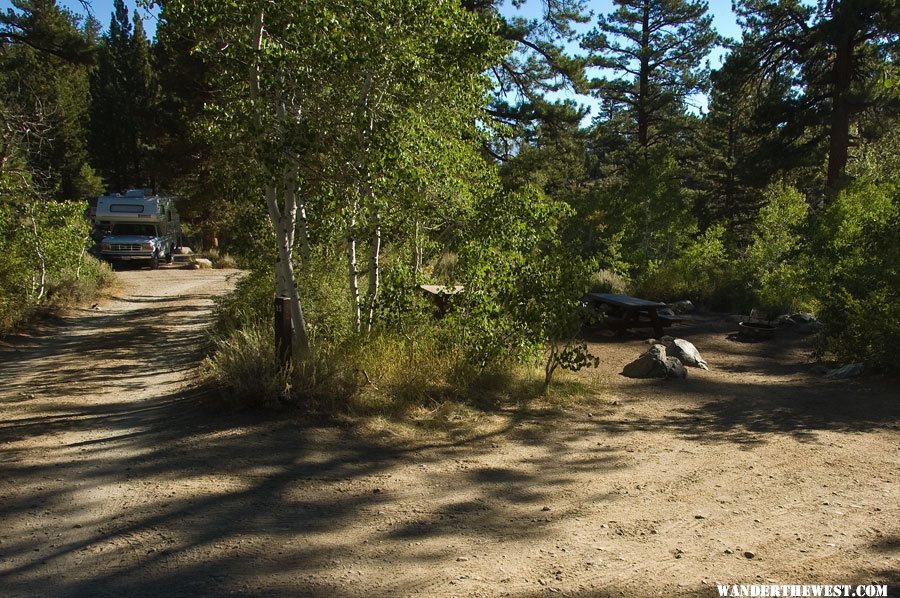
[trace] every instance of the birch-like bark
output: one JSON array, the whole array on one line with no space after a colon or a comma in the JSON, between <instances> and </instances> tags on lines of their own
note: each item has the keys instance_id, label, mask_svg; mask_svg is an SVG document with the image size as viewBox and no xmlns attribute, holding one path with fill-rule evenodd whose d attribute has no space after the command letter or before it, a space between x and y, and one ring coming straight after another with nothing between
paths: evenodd
<instances>
[{"instance_id":1,"label":"birch-like bark","mask_svg":"<svg viewBox=\"0 0 900 598\"><path fill-rule=\"evenodd\" d=\"M275 230L278 248L278 261L276 269L276 287L280 296L287 296L290 300L294 347L301 358L305 359L309 354L309 342L307 325L301 304L292 262L293 243L296 219L295 168L290 166L281 176L282 195L284 202L283 210L278 204L278 191L276 187L276 175L266 168L266 173L271 180L265 186L265 196L271 222ZM263 123L262 114L263 108L260 93L260 71L259 54L262 50L264 30L264 11L255 14L254 33L257 54L251 67L250 77L250 95L255 114L257 133L262 136ZM283 101L279 99L276 108L277 117L282 120L286 117Z\"/></svg>"},{"instance_id":2,"label":"birch-like bark","mask_svg":"<svg viewBox=\"0 0 900 598\"><path fill-rule=\"evenodd\" d=\"M357 215L360 207L358 202L353 203L348 230L348 272L351 301L351 323L355 332L359 334L362 329L362 303L359 285L359 270L358 265L356 229ZM370 73L365 76L362 84L357 104L357 116L367 108L369 95L374 79ZM356 137L361 152L365 141L362 128L356 130ZM357 171L356 181L359 185L360 177Z\"/></svg>"},{"instance_id":3,"label":"birch-like bark","mask_svg":"<svg viewBox=\"0 0 900 598\"><path fill-rule=\"evenodd\" d=\"M0 112L0 124L3 128L2 149L0 149L0 174L2 174L5 168L7 162L12 152L13 146L13 142L15 138L15 132L11 123L5 112Z\"/></svg>"},{"instance_id":4,"label":"birch-like bark","mask_svg":"<svg viewBox=\"0 0 900 598\"><path fill-rule=\"evenodd\" d=\"M308 223L305 202L299 200L297 207L297 233L299 237L299 244L300 254L304 261L311 259L311 249L308 228Z\"/></svg>"},{"instance_id":5,"label":"birch-like bark","mask_svg":"<svg viewBox=\"0 0 900 598\"><path fill-rule=\"evenodd\" d=\"M278 289L279 293L290 298L291 316L293 327L293 335L294 345L302 359L309 355L308 331L299 296L292 261L292 250L288 242L289 236L286 232L286 220L277 203L277 195L275 187L269 183L266 187L266 196L270 217L275 227L278 247L278 257L276 279L282 288Z\"/></svg>"},{"instance_id":6,"label":"birch-like bark","mask_svg":"<svg viewBox=\"0 0 900 598\"><path fill-rule=\"evenodd\" d=\"M5 168L5 166L11 152L11 148L12 144L10 141L5 141L2 146L2 149L0 149L0 174L2 174Z\"/></svg>"},{"instance_id":7,"label":"birch-like bark","mask_svg":"<svg viewBox=\"0 0 900 598\"><path fill-rule=\"evenodd\" d=\"M285 237L285 242L292 256L295 241L297 214L298 208L296 193L298 168L294 167L285 168L282 181L283 210L281 214L283 228Z\"/></svg>"},{"instance_id":8,"label":"birch-like bark","mask_svg":"<svg viewBox=\"0 0 900 598\"><path fill-rule=\"evenodd\" d=\"M40 244L40 237L34 211L34 206L32 205L29 212L30 220L34 237L34 249L38 264L38 271L37 276L32 275L32 285L33 291L36 295L36 299L41 300L45 293L46 275L46 263L42 248Z\"/></svg>"},{"instance_id":9,"label":"birch-like bark","mask_svg":"<svg viewBox=\"0 0 900 598\"><path fill-rule=\"evenodd\" d=\"M279 251L275 269L276 283L276 296L288 296L288 284L281 266L281 260L280 247L282 239L282 234L280 228L280 216L277 201L277 190L274 185L266 183L265 188L265 196L271 222L276 234L276 242L279 246Z\"/></svg>"},{"instance_id":10,"label":"birch-like bark","mask_svg":"<svg viewBox=\"0 0 900 598\"><path fill-rule=\"evenodd\" d=\"M412 268L414 277L418 277L422 270L422 249L420 241L420 222L416 218L414 228L412 258Z\"/></svg>"},{"instance_id":11,"label":"birch-like bark","mask_svg":"<svg viewBox=\"0 0 900 598\"><path fill-rule=\"evenodd\" d=\"M349 284L351 299L351 322L356 333L361 332L361 303L359 287L359 275L357 259L357 242L355 236L355 215L351 216L350 226L348 234L348 266Z\"/></svg>"},{"instance_id":12,"label":"birch-like bark","mask_svg":"<svg viewBox=\"0 0 900 598\"><path fill-rule=\"evenodd\" d=\"M381 235L381 228L378 222L378 217L376 212L375 219L375 227L373 236L370 243L370 257L368 283L367 306L367 332L371 332L374 323L378 294L380 286L380 256L382 240Z\"/></svg>"},{"instance_id":13,"label":"birch-like bark","mask_svg":"<svg viewBox=\"0 0 900 598\"><path fill-rule=\"evenodd\" d=\"M284 181L285 210L282 216L284 235L285 256L287 260L285 271L291 299L292 319L294 323L294 345L299 348L302 357L306 357L309 350L308 332L307 325L300 300L293 263L293 251L296 234L298 204L296 192L297 188L297 173L299 169L296 164L286 170Z\"/></svg>"},{"instance_id":14,"label":"birch-like bark","mask_svg":"<svg viewBox=\"0 0 900 598\"><path fill-rule=\"evenodd\" d=\"M80 275L84 260L84 256L87 248L86 245L83 245L78 259L78 264L76 270L75 276L76 280L80 280Z\"/></svg>"}]
</instances>

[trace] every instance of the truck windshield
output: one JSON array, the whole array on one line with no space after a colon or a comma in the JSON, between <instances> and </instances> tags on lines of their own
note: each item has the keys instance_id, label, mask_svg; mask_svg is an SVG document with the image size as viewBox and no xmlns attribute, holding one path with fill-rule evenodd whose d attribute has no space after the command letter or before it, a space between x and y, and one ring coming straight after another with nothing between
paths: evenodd
<instances>
[{"instance_id":1,"label":"truck windshield","mask_svg":"<svg viewBox=\"0 0 900 598\"><path fill-rule=\"evenodd\" d=\"M111 233L114 235L132 235L154 237L157 235L155 226L149 224L135 223L117 223L113 225Z\"/></svg>"}]
</instances>

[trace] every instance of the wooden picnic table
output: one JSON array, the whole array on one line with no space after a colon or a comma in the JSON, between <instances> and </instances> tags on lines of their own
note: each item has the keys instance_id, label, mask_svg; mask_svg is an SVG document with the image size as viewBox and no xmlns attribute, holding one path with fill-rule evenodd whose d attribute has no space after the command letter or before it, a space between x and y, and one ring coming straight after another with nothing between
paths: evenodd
<instances>
[{"instance_id":1,"label":"wooden picnic table","mask_svg":"<svg viewBox=\"0 0 900 598\"><path fill-rule=\"evenodd\" d=\"M652 327L657 338L662 336L664 327L670 326L680 320L670 316L660 315L657 311L666 307L665 303L656 302L621 294L601 293L588 293L585 298L589 306L603 313L605 325L620 332L630 328L643 328Z\"/></svg>"}]
</instances>

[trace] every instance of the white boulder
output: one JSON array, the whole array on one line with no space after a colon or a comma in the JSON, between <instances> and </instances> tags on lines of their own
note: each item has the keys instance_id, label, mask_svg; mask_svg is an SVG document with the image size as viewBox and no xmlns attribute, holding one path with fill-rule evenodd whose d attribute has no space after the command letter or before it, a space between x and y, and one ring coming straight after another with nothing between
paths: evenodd
<instances>
[{"instance_id":1,"label":"white boulder","mask_svg":"<svg viewBox=\"0 0 900 598\"><path fill-rule=\"evenodd\" d=\"M669 355L677 357L685 366L698 367L709 371L708 363L702 357L699 352L693 344L686 340L666 336L662 340L667 349Z\"/></svg>"}]
</instances>

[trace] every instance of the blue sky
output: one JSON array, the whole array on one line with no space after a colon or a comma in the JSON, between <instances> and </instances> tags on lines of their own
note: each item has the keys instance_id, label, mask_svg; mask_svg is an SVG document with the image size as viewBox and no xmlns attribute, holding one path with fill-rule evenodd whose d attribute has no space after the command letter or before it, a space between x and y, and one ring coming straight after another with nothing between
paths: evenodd
<instances>
[{"instance_id":1,"label":"blue sky","mask_svg":"<svg viewBox=\"0 0 900 598\"><path fill-rule=\"evenodd\" d=\"M731 9L731 0L709 0L709 7L714 19L714 25L720 34L731 37L738 37L740 32ZM113 0L89 0L88 4L90 5L95 16L104 24L108 23L109 17L112 12ZM590 10L595 14L611 12L613 5L612 0L592 0L588 2ZM533 0L529 0L519 13L525 15L534 15L539 8L540 2ZM79 0L58 0L59 4L69 8L78 13L83 13L83 8ZM145 17L146 27L150 36L155 30L155 18L145 10L138 9ZM134 11L136 7L135 0L124 0L130 11ZM0 9L4 9L10 6L9 0L0 0ZM507 2L507 12L511 13L515 12ZM715 62L713 66L719 66Z\"/></svg>"},{"instance_id":2,"label":"blue sky","mask_svg":"<svg viewBox=\"0 0 900 598\"><path fill-rule=\"evenodd\" d=\"M108 25L112 12L113 0L88 0L87 4L90 6L94 15L104 26ZM84 10L83 5L77 0L56 0L59 5L70 9L77 14L83 14ZM155 19L144 10L140 9L141 14L145 15L146 28L151 36L155 30ZM134 0L125 0L125 3L131 14L135 9L136 4ZM0 0L0 10L4 10L11 7L11 2L8 0Z\"/></svg>"},{"instance_id":3,"label":"blue sky","mask_svg":"<svg viewBox=\"0 0 900 598\"><path fill-rule=\"evenodd\" d=\"M740 30L731 6L731 0L708 0L709 10L713 17L713 25L719 34L727 38L740 39ZM518 11L512 8L510 0L506 0L505 14L517 14L521 16L532 17L538 16L542 3L535 0L530 0ZM594 98L574 94L568 91L550 94L551 99L573 99L593 110L599 104ZM614 11L614 0L589 0L588 5L594 16L598 14L608 14ZM709 57L710 64L713 69L719 68L726 53L725 49L720 47L714 50ZM691 99L694 109L699 111L707 108L708 102L705 96L699 94ZM587 32L595 27L596 19L592 19L592 22L579 27L579 32ZM573 45L568 48L571 53L579 53L578 45ZM591 76L599 76L603 73L592 73ZM585 123L590 120L590 114Z\"/></svg>"},{"instance_id":4,"label":"blue sky","mask_svg":"<svg viewBox=\"0 0 900 598\"><path fill-rule=\"evenodd\" d=\"M712 13L716 30L725 37L740 38L740 31L731 7L731 0L708 0L710 12ZM108 24L112 10L113 0L89 0L89 4L94 14L104 25ZM153 37L156 27L156 11L150 12L136 6L135 0L124 0L131 13L137 10L143 15L148 36ZM511 8L511 2L507 0L504 14L517 14L527 17L537 16L542 3L537 0L528 0L522 8L518 10ZM594 15L610 13L613 9L613 0L589 0L588 5ZM556 94L555 98L572 98L589 107L596 105L592 98L581 96L574 96L569 93ZM60 5L67 7L80 14L84 12L82 4L77 0L58 0ZM719 47L709 57L712 68L719 68L725 50ZM706 107L706 98L697 96L695 102L701 110ZM10 0L0 0L0 9L10 8ZM593 23L581 27L581 31L587 31L595 27ZM578 48L574 45L569 51L577 52Z\"/></svg>"}]
</instances>

